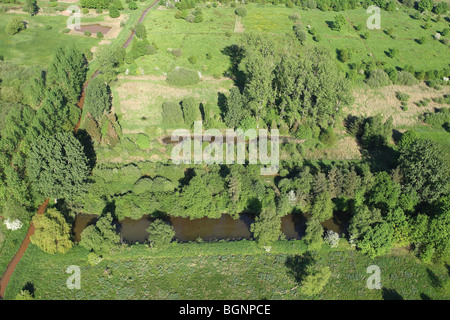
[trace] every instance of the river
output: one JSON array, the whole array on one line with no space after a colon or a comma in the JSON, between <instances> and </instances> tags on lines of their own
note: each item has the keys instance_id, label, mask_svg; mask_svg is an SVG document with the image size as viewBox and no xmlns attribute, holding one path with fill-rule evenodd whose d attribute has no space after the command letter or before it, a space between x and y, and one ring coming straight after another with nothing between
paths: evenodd
<instances>
[{"instance_id":1,"label":"river","mask_svg":"<svg viewBox=\"0 0 450 320\"><path fill-rule=\"evenodd\" d=\"M229 240L248 239L252 239L252 235L250 231L250 226L254 219L251 215L245 214L241 214L239 219L233 219L229 214L224 214L218 219L204 218L191 220L188 218L174 217L170 217L170 222L175 230L175 239L180 242L193 241L200 239L204 241L211 241L224 239ZM116 225L116 230L121 236L122 241L126 243L144 243L148 237L146 230L154 219L144 215L141 219L135 220L128 218L119 221ZM281 230L287 239L300 239L304 235L306 227L307 215L296 213L292 213L281 218ZM334 217L323 222L324 229L334 231L342 235L345 231L347 226L348 220L344 213L335 213ZM97 215L85 214L78 214L73 227L73 233L76 241L81 241L81 233L87 225L94 224L98 217Z\"/></svg>"}]
</instances>

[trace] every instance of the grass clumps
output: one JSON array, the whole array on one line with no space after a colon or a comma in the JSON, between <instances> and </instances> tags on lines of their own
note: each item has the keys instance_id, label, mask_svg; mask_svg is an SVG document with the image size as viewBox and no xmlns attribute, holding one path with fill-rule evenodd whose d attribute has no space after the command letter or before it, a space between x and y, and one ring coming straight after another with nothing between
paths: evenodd
<instances>
[{"instance_id":1,"label":"grass clumps","mask_svg":"<svg viewBox=\"0 0 450 320\"><path fill-rule=\"evenodd\" d=\"M170 85L177 86L183 86L192 85L197 83L200 81L200 77L198 73L198 72L191 70L183 68L176 68L168 74L166 80Z\"/></svg>"}]
</instances>

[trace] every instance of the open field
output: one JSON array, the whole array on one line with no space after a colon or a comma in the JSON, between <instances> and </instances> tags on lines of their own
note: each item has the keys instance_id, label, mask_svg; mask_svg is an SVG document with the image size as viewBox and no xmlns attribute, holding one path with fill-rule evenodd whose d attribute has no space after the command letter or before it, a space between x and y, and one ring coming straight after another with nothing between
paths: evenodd
<instances>
[{"instance_id":1,"label":"open field","mask_svg":"<svg viewBox=\"0 0 450 320\"><path fill-rule=\"evenodd\" d=\"M86 261L87 252L78 247L63 255L47 255L32 244L12 277L6 293L6 298L13 298L27 283L31 283L36 297L40 299L230 299L307 299L311 298L300 293L298 279L301 275L303 250L286 242L280 248L281 253L263 253L248 241L234 243L174 244L161 255L151 252L143 246L135 246L118 254L107 256L97 266L90 266ZM371 259L353 250L344 248L339 250L324 250L313 255L319 265L326 265L330 267L332 275L329 283L317 299L413 299L449 299L448 284L445 292L445 284L448 279L448 269L443 265L424 265L409 253L399 249L386 256ZM373 263L380 267L384 290L370 290L365 286L369 274L365 271ZM70 290L65 286L68 275L64 270L72 264L81 267L81 290ZM233 254L243 250L248 253ZM189 250L182 249L189 245Z\"/></svg>"},{"instance_id":2,"label":"open field","mask_svg":"<svg viewBox=\"0 0 450 320\"><path fill-rule=\"evenodd\" d=\"M5 60L18 64L33 65L40 65L44 66L48 64L55 51L58 46L65 46L75 44L80 51L84 51L98 45L100 39L94 38L90 38L80 35L71 36L60 32L66 28L67 16L50 16L38 15L31 17L28 15L6 14L0 15L0 54L4 55ZM8 35L5 31L6 26L14 16L19 16L28 22L27 29L15 35ZM51 26L51 30L46 30L46 26ZM97 22L100 18L95 18Z\"/></svg>"},{"instance_id":3,"label":"open field","mask_svg":"<svg viewBox=\"0 0 450 320\"><path fill-rule=\"evenodd\" d=\"M139 58L136 62L143 70L144 74L160 75L168 72L176 66L189 67L209 75L222 74L228 69L227 59L221 51L228 45L232 44L240 32L234 33L237 20L239 30L244 29L248 33L268 33L272 37L280 41L288 35L293 35L292 29L294 22L288 18L293 12L300 15L300 23L306 31L314 29L316 34L322 37L321 42L315 42L312 35L308 34L307 43L313 43L328 48L334 53L338 49L347 48L352 50L352 58L345 64L341 64L342 70L348 70L347 63L361 62L363 60L371 60L385 63L385 67L412 65L417 70L441 69L446 66L450 60L449 46L434 40L433 36L449 25L445 18L437 22L433 19L428 21L429 29L424 28L425 21L414 20L410 16L412 11L403 7L397 12L381 12L381 30L368 30L364 25L369 16L364 9L348 10L343 12L291 9L283 5L273 5L247 4L248 15L242 19L236 20L233 8L222 6L215 8L203 7L204 22L198 23L189 23L182 19L174 19L176 10L155 10L145 23L150 40L155 42L160 49L155 55ZM337 14L343 14L349 22L341 31L332 31L327 24L332 21ZM392 48L399 49L397 58L389 58L385 52ZM168 49L182 49L183 55L179 58L174 58ZM192 64L187 60L191 56L197 56L197 63ZM369 35L369 39L361 39L360 34L367 31ZM421 45L415 41L424 36L427 41ZM358 32L351 26L362 25L363 29ZM393 37L384 31L393 27ZM206 53L213 54L211 59L206 59ZM428 59L416 59L419 55ZM226 37L226 32L231 32L230 37Z\"/></svg>"}]
</instances>

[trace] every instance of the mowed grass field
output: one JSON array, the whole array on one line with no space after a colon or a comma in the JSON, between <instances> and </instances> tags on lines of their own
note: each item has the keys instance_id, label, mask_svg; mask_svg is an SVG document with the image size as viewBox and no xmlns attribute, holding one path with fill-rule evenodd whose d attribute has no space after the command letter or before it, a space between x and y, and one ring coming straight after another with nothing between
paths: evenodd
<instances>
[{"instance_id":1,"label":"mowed grass field","mask_svg":"<svg viewBox=\"0 0 450 320\"><path fill-rule=\"evenodd\" d=\"M59 46L75 45L81 52L83 52L97 45L100 41L100 39L86 37L81 34L78 36L61 33L66 27L68 17L63 15L59 16L39 15L39 14L32 17L29 15L5 13L7 14L0 14L0 54L3 55L5 60L17 64L46 66ZM17 16L28 22L26 29L14 35L7 34L5 30L7 25L12 18ZM101 21L102 17L88 18L94 21ZM46 30L46 26L51 26L51 30Z\"/></svg>"},{"instance_id":2,"label":"mowed grass field","mask_svg":"<svg viewBox=\"0 0 450 320\"><path fill-rule=\"evenodd\" d=\"M386 256L371 259L351 249L325 250L312 255L320 266L329 266L332 273L331 278L321 294L315 297L306 296L301 293L299 280L302 276L302 255L304 251L299 246L297 254L288 249L288 253L266 253L261 249L250 250L257 245L247 242L227 243L177 244L167 249L166 254L153 254L142 245L127 249L123 253L105 256L103 261L93 267L87 263L87 251L79 247L74 248L64 255L48 255L33 245L30 246L12 277L6 292L6 299L14 299L17 293L25 286L34 288L35 297L39 299L216 299L376 299L449 299L448 267L443 264L432 264L428 265L421 263L411 254L399 249ZM381 270L382 290L370 290L365 286L370 275L366 269L371 265L378 265ZM72 265L79 266L81 271L81 290L69 290L65 283L70 275L66 273L66 268ZM246 248L247 254L233 254L233 246Z\"/></svg>"}]
</instances>

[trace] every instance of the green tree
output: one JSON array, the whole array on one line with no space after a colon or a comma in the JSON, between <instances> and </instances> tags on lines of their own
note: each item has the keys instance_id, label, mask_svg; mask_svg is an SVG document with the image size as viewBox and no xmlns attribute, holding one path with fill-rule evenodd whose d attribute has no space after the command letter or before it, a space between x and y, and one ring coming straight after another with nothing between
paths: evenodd
<instances>
[{"instance_id":1,"label":"green tree","mask_svg":"<svg viewBox=\"0 0 450 320\"><path fill-rule=\"evenodd\" d=\"M447 157L440 146L429 140L418 139L408 147L401 149L398 162L403 176L403 186L407 192L415 191L422 201L430 201L437 200L441 195L449 192L450 184L450 169Z\"/></svg>"},{"instance_id":2,"label":"green tree","mask_svg":"<svg viewBox=\"0 0 450 320\"><path fill-rule=\"evenodd\" d=\"M147 38L147 34L146 29L143 23L138 23L140 24L137 24L134 30L135 32L136 37L140 38L141 39L145 39Z\"/></svg>"},{"instance_id":3,"label":"green tree","mask_svg":"<svg viewBox=\"0 0 450 320\"><path fill-rule=\"evenodd\" d=\"M237 128L242 120L248 115L248 111L244 108L245 102L245 98L240 92L238 88L233 88L230 90L230 94L227 99L226 107L226 111L224 119L225 124L230 128Z\"/></svg>"},{"instance_id":4,"label":"green tree","mask_svg":"<svg viewBox=\"0 0 450 320\"><path fill-rule=\"evenodd\" d=\"M119 9L114 5L113 4L109 6L109 16L112 18L118 18L120 15Z\"/></svg>"},{"instance_id":5,"label":"green tree","mask_svg":"<svg viewBox=\"0 0 450 320\"><path fill-rule=\"evenodd\" d=\"M21 31L26 29L26 27L24 21L18 17L13 17L6 27L6 32L10 35L14 35L20 32Z\"/></svg>"},{"instance_id":6,"label":"green tree","mask_svg":"<svg viewBox=\"0 0 450 320\"><path fill-rule=\"evenodd\" d=\"M108 87L101 78L94 77L89 83L86 92L85 98L85 102L84 106L89 113L99 122L104 113L109 111L111 107L111 99Z\"/></svg>"},{"instance_id":7,"label":"green tree","mask_svg":"<svg viewBox=\"0 0 450 320\"><path fill-rule=\"evenodd\" d=\"M63 216L59 211L53 208L48 208L45 214L38 214L33 217L32 222L35 228L34 234L30 238L31 242L39 247L43 251L51 254L58 253L66 253L74 245L70 239L71 235L71 230Z\"/></svg>"},{"instance_id":8,"label":"green tree","mask_svg":"<svg viewBox=\"0 0 450 320\"><path fill-rule=\"evenodd\" d=\"M61 132L49 137L44 137L40 136L31 147L29 155L26 161L27 170L33 189L44 196L59 199L71 199L85 189L88 174L89 170L83 148L80 142L74 137L72 133Z\"/></svg>"},{"instance_id":9,"label":"green tree","mask_svg":"<svg viewBox=\"0 0 450 320\"><path fill-rule=\"evenodd\" d=\"M419 11L422 12L428 11L430 13L433 8L433 0L420 0L417 5Z\"/></svg>"},{"instance_id":10,"label":"green tree","mask_svg":"<svg viewBox=\"0 0 450 320\"><path fill-rule=\"evenodd\" d=\"M117 245L119 244L120 240L120 235L117 233L113 224L113 219L110 213L108 213L99 218L95 225L89 225L82 231L80 245L88 250L92 250L97 253L102 252L108 252Z\"/></svg>"},{"instance_id":11,"label":"green tree","mask_svg":"<svg viewBox=\"0 0 450 320\"><path fill-rule=\"evenodd\" d=\"M342 27L346 25L346 18L341 14L334 16L334 21L331 22L330 27L330 28L335 31L339 31L343 28Z\"/></svg>"},{"instance_id":12,"label":"green tree","mask_svg":"<svg viewBox=\"0 0 450 320\"><path fill-rule=\"evenodd\" d=\"M324 230L318 219L312 218L313 219L309 219L306 223L306 230L305 235L303 239L306 243L308 245L308 249L312 250L316 250L320 249L323 243L323 236Z\"/></svg>"},{"instance_id":13,"label":"green tree","mask_svg":"<svg viewBox=\"0 0 450 320\"><path fill-rule=\"evenodd\" d=\"M386 222L381 223L377 224L373 227L369 228L363 236L362 240L358 242L358 246L365 255L366 253L369 257L373 258L377 256L389 253L394 244L394 234L392 225Z\"/></svg>"},{"instance_id":14,"label":"green tree","mask_svg":"<svg viewBox=\"0 0 450 320\"><path fill-rule=\"evenodd\" d=\"M311 213L312 217L316 219L320 222L322 222L329 219L333 216L333 203L329 194L327 191L322 191L322 192L318 194L315 198L311 209Z\"/></svg>"},{"instance_id":15,"label":"green tree","mask_svg":"<svg viewBox=\"0 0 450 320\"><path fill-rule=\"evenodd\" d=\"M146 230L149 234L148 240L153 248L159 249L163 249L167 247L175 236L175 232L172 226L168 223L161 219L157 219L151 223L149 227Z\"/></svg>"},{"instance_id":16,"label":"green tree","mask_svg":"<svg viewBox=\"0 0 450 320\"><path fill-rule=\"evenodd\" d=\"M22 9L23 9L23 11L31 14L31 15L35 14L38 10L39 9L37 5L37 1L35 0L26 0L25 3L25 4Z\"/></svg>"},{"instance_id":17,"label":"green tree","mask_svg":"<svg viewBox=\"0 0 450 320\"><path fill-rule=\"evenodd\" d=\"M182 101L182 108L183 112L184 120L187 125L191 127L195 124L194 123L198 118L200 114L199 105L199 104L195 102L194 98L190 97L188 97Z\"/></svg>"},{"instance_id":18,"label":"green tree","mask_svg":"<svg viewBox=\"0 0 450 320\"><path fill-rule=\"evenodd\" d=\"M76 104L81 93L84 82L86 78L87 68L86 62L83 54L73 46L66 48L58 48L49 66L46 78L47 86L53 89L59 88L70 103Z\"/></svg>"},{"instance_id":19,"label":"green tree","mask_svg":"<svg viewBox=\"0 0 450 320\"><path fill-rule=\"evenodd\" d=\"M306 271L306 275L301 283L301 287L300 291L304 294L310 296L314 296L319 294L324 288L328 282L331 276L331 272L330 267L326 266L321 267L315 264L312 264L307 267Z\"/></svg>"},{"instance_id":20,"label":"green tree","mask_svg":"<svg viewBox=\"0 0 450 320\"><path fill-rule=\"evenodd\" d=\"M250 229L259 246L263 247L267 246L283 237L283 234L281 230L281 219L276 215L276 211L274 203L272 204L262 210L262 211L258 217L256 217L255 222L251 225Z\"/></svg>"}]
</instances>

